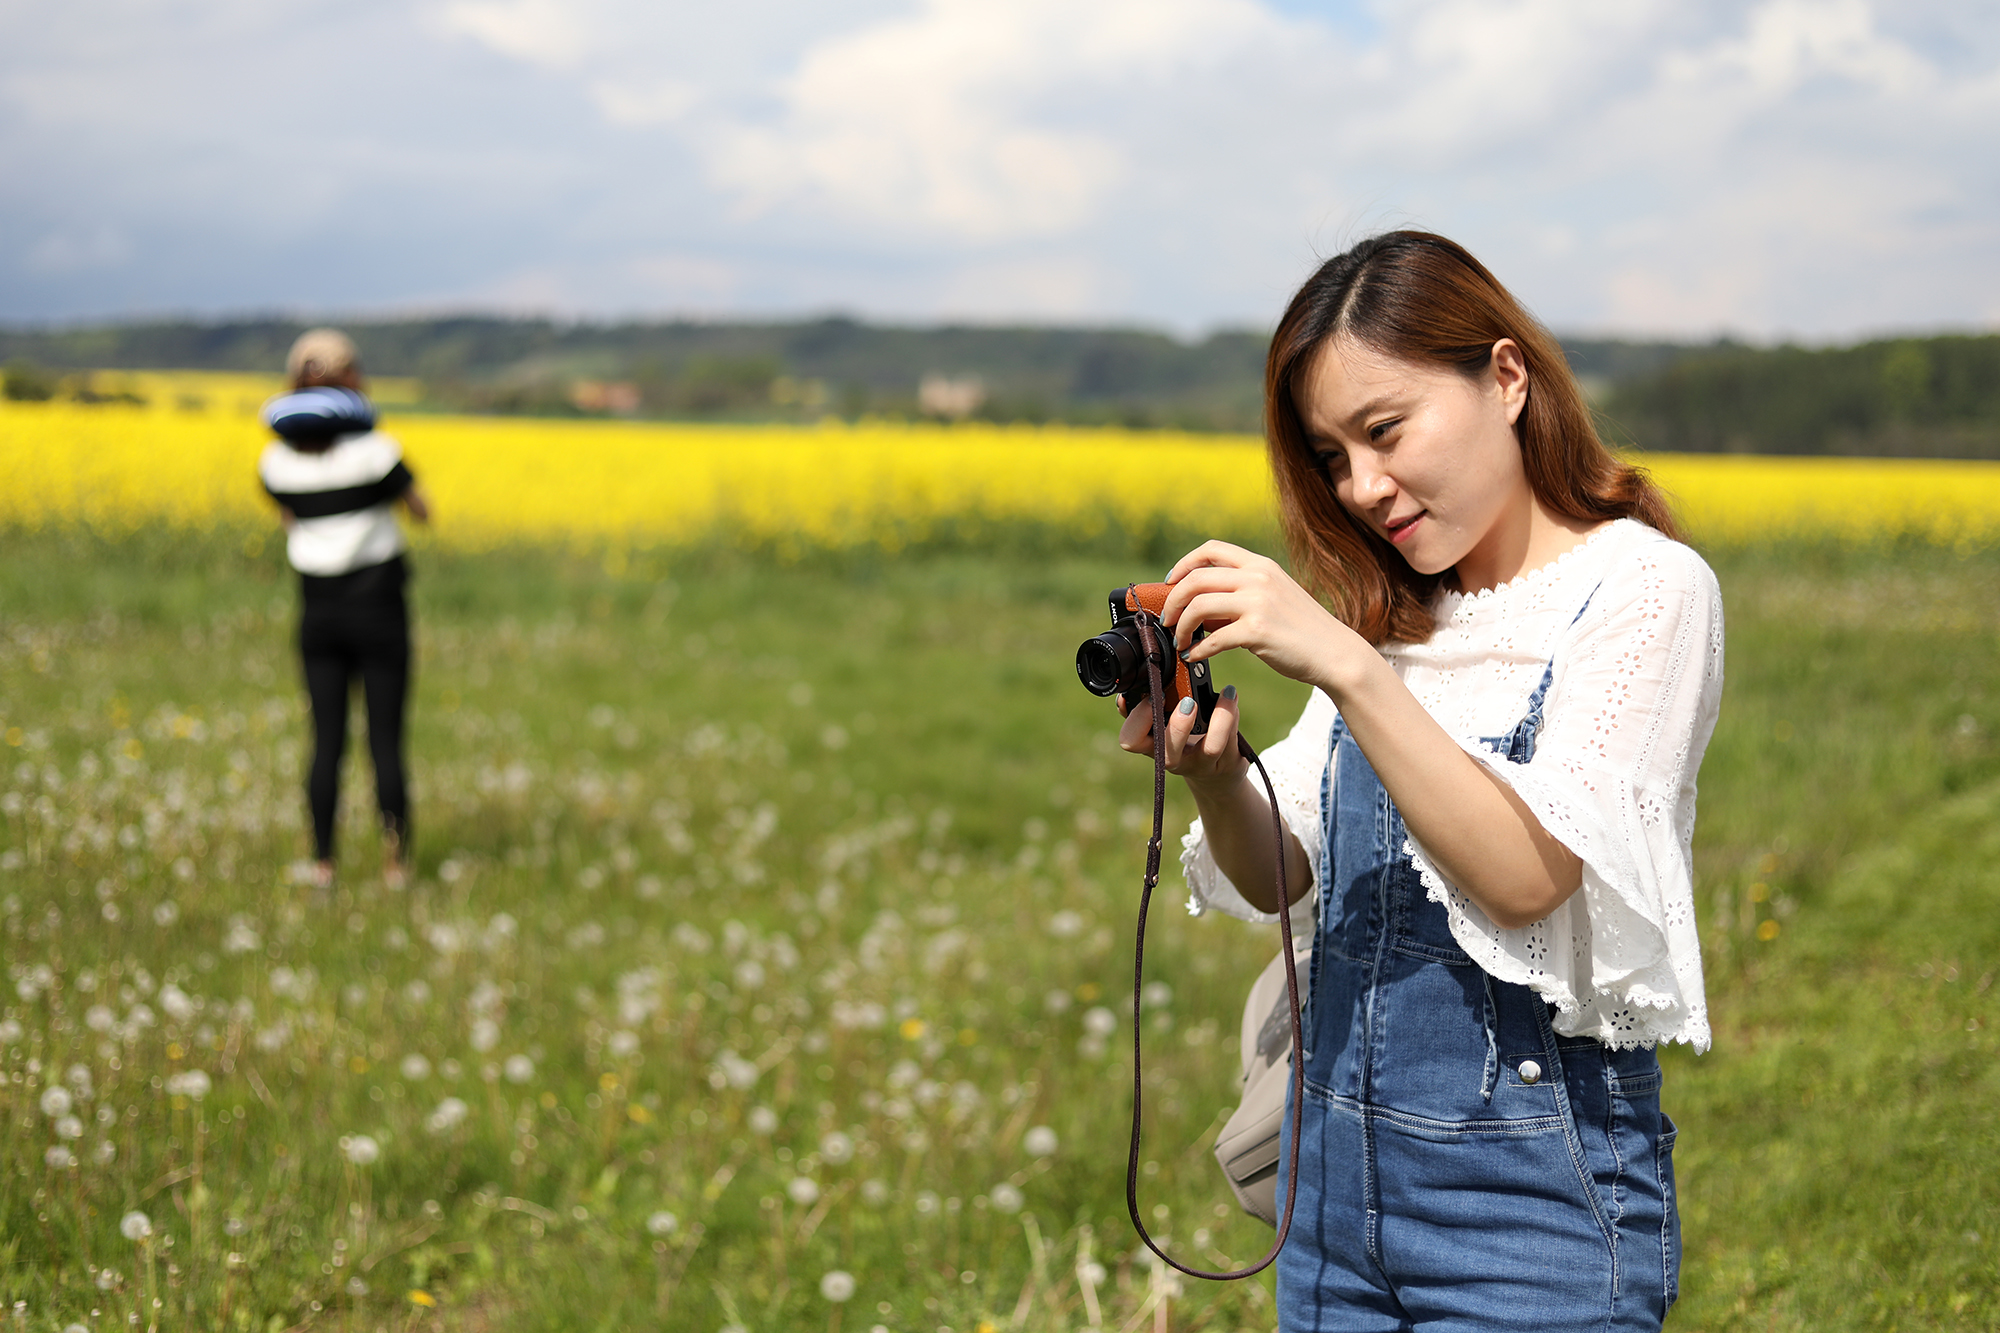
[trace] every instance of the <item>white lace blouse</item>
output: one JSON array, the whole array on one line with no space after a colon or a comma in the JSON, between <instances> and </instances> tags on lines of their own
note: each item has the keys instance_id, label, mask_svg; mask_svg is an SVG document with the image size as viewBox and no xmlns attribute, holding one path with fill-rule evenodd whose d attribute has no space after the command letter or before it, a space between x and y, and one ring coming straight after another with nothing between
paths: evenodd
<instances>
[{"instance_id":1,"label":"white lace blouse","mask_svg":"<svg viewBox=\"0 0 2000 1333\"><path fill-rule=\"evenodd\" d=\"M1699 764L1717 718L1723 671L1723 609L1714 575L1695 552L1630 519L1602 527L1560 559L1485 593L1443 595L1435 633L1423 644L1391 646L1384 656L1433 717L1478 761L1514 789L1548 830L1583 861L1582 888L1545 919L1518 929L1500 928L1438 872L1413 839L1403 845L1462 948L1496 979L1528 986L1557 1006L1556 1031L1625 1047L1683 1040L1704 1051L1710 1040L1693 903L1690 850ZM1280 810L1312 861L1315 884L1324 852L1319 793L1336 708L1317 690L1290 734L1264 754ZM1251 907L1216 866L1197 820L1183 841L1182 862L1196 916L1210 906L1248 921L1275 921ZM1555 666L1533 759L1521 765L1492 754L1480 741L1513 731L1551 658ZM1295 928L1312 927L1311 897L1293 906Z\"/></svg>"}]
</instances>

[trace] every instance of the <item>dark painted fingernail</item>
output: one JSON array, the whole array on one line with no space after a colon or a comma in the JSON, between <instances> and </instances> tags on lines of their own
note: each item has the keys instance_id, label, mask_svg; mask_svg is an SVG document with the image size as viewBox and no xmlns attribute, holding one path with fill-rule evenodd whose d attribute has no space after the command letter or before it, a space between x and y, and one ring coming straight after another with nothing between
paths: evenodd
<instances>
[{"instance_id":1,"label":"dark painted fingernail","mask_svg":"<svg viewBox=\"0 0 2000 1333\"><path fill-rule=\"evenodd\" d=\"M1221 696L1224 700L1233 701L1237 696L1236 687L1232 684L1224 687Z\"/></svg>"},{"instance_id":2,"label":"dark painted fingernail","mask_svg":"<svg viewBox=\"0 0 2000 1333\"><path fill-rule=\"evenodd\" d=\"M1183 697L1178 707L1177 711L1184 715L1194 713L1196 706L1195 701L1190 697Z\"/></svg>"}]
</instances>

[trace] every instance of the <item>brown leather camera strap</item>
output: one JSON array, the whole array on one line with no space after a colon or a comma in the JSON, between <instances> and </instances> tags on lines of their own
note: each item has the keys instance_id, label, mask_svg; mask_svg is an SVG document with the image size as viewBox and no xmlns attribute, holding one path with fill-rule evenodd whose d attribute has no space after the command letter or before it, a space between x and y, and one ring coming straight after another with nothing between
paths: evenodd
<instances>
[{"instance_id":1,"label":"brown leather camera strap","mask_svg":"<svg viewBox=\"0 0 2000 1333\"><path fill-rule=\"evenodd\" d=\"M1144 1244L1165 1263L1188 1276L1216 1280L1247 1279L1272 1264L1287 1240L1297 1191L1299 1139L1303 1096L1303 1048L1299 992L1291 926L1283 825L1270 779L1258 754L1238 733L1237 749L1259 772L1271 801L1280 927L1286 970L1292 1030L1290 1133L1284 1209L1271 1250L1252 1266L1218 1273L1190 1267L1169 1256L1150 1235L1141 1218L1136 1191L1140 1167L1143 1078L1141 1066L1141 994L1146 926L1150 897L1159 880L1166 785L1166 723L1163 666L1172 643L1150 613L1136 616L1147 662L1153 718L1154 766L1153 818L1137 926L1133 1002L1133 1110L1126 1193L1130 1217Z\"/></svg>"}]
</instances>

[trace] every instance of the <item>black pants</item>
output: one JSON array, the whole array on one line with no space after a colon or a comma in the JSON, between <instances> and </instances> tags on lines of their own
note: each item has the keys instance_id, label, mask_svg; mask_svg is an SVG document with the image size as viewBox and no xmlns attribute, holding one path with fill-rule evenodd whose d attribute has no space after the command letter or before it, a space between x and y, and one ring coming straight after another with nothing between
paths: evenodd
<instances>
[{"instance_id":1,"label":"black pants","mask_svg":"<svg viewBox=\"0 0 2000 1333\"><path fill-rule=\"evenodd\" d=\"M404 850L409 846L410 821L402 752L404 718L410 671L410 636L402 558L336 577L304 576L300 646L313 723L314 747L307 785L317 859L332 860L341 762L346 744L349 699L354 678L360 677L366 706L368 739L383 826Z\"/></svg>"}]
</instances>

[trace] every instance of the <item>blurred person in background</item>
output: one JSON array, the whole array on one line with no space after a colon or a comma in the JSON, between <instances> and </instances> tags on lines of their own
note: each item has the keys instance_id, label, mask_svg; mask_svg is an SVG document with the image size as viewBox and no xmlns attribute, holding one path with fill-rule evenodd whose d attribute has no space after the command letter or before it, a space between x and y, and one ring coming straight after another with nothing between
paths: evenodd
<instances>
[{"instance_id":1,"label":"blurred person in background","mask_svg":"<svg viewBox=\"0 0 2000 1333\"><path fill-rule=\"evenodd\" d=\"M394 511L399 502L418 522L429 522L430 510L394 439L376 429L355 343L338 330L323 327L300 335L287 359L291 390L265 404L263 418L276 436L260 456L259 477L287 533L287 558L301 580L300 645L315 741L307 784L314 836L313 882L323 888L332 885L340 766L345 746L350 691L358 675L366 703L368 740L384 834L384 880L399 888L407 876L411 826L402 750L411 657L404 536Z\"/></svg>"}]
</instances>

